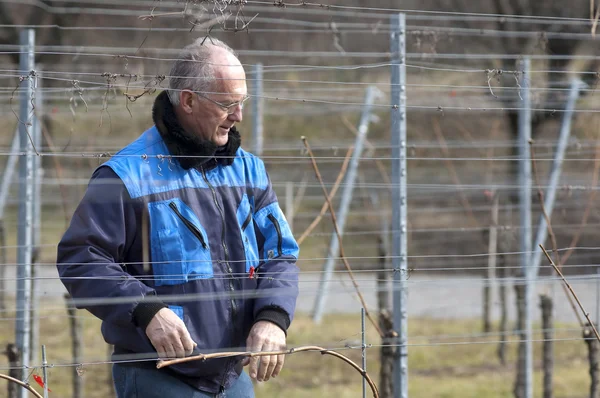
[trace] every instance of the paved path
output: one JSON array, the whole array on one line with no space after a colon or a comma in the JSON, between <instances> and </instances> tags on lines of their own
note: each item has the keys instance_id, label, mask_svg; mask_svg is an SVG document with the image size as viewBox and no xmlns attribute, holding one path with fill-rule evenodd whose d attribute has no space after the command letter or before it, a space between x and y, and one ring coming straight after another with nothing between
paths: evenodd
<instances>
[{"instance_id":1,"label":"paved path","mask_svg":"<svg viewBox=\"0 0 600 398\"><path fill-rule=\"evenodd\" d=\"M412 276L407 283L408 289L408 298L407 309L409 317L427 317L439 319L481 318L484 280L482 278L466 276L456 277L437 276ZM541 312L539 306L539 294L545 293L554 298L555 312L555 319L564 322L576 322L577 320L561 286L560 281L555 278L545 278L537 281L533 315L535 323L541 319ZM349 278L345 276L337 276L332 280L330 292L327 299L326 313L349 312L360 313L360 304ZM596 319L597 307L597 283L594 276L569 277L570 283L587 311ZM318 285L319 275L306 275L301 280L301 297L298 304L300 311L312 313ZM377 308L376 296L377 290L375 276L371 274L362 274L356 278L369 308ZM509 300L508 314L510 319L516 319L515 297L513 285L511 283L508 288ZM500 303L496 289L493 302L493 318L500 319Z\"/></svg>"},{"instance_id":2,"label":"paved path","mask_svg":"<svg viewBox=\"0 0 600 398\"><path fill-rule=\"evenodd\" d=\"M407 283L408 287L408 317L429 317L437 319L449 319L476 318L481 316L483 282L481 278L468 276L452 277L435 275L427 276L413 274ZM352 287L352 283L347 276L338 274L333 277L327 299L325 313L360 313L360 304ZM556 319L565 322L573 322L577 321L557 278L544 278L537 283L537 294L535 295L534 318L536 322L540 319L539 299L538 294L544 292L550 293L554 298ZM569 277L569 281L581 300L585 308L595 320L598 308L597 303L597 281L594 276ZM300 280L300 295L298 301L298 310L305 313L312 313L319 282L320 273L302 273ZM41 298L60 298L66 291L58 279L56 269L50 266L42 267L39 289ZM375 274L361 273L355 276L369 308L373 310L377 306ZM8 265L5 283L8 295L14 295L16 290L15 267ZM509 296L509 319L515 319L515 307L514 290L511 285L508 290ZM494 294L493 313L495 319L499 318L499 304L498 295Z\"/></svg>"}]
</instances>

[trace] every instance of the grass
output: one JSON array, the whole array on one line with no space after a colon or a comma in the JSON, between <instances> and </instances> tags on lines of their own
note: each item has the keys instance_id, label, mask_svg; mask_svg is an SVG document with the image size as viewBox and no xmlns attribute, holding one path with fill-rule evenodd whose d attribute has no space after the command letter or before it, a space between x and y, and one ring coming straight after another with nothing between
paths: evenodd
<instances>
[{"instance_id":1,"label":"grass","mask_svg":"<svg viewBox=\"0 0 600 398\"><path fill-rule=\"evenodd\" d=\"M507 366L501 365L496 357L497 337L469 337L465 335L480 333L480 320L451 320L411 319L409 323L409 397L487 397L491 398L512 397L517 345L514 336L510 337ZM287 357L283 372L278 378L256 386L257 397L270 397L311 398L318 397L361 397L361 376L340 360L315 353L297 353ZM360 350L345 349L345 345L356 345L360 340L360 319L354 315L335 315L326 317L321 324L314 324L308 316L299 313L289 333L288 340L289 346L314 345L335 348L360 364ZM40 342L46 344L49 364L55 364L49 371L49 384L56 397L70 397L73 367L63 365L71 362L69 330L62 303L44 301L41 311L48 316L43 319ZM563 331L554 337L568 340L555 342L554 397L586 397L589 387L586 346L578 338L580 333ZM85 397L110 397L109 365L102 363L107 357L107 347L99 334L99 321L84 311L79 311L84 330L84 372L82 376L84 384ZM367 341L373 345L367 351L369 376L379 382L379 356L378 339L374 328L367 327ZM13 331L11 322L3 322L7 327L0 330L0 344L3 348L12 339ZM535 397L541 397L541 363L535 362ZM541 358L541 343L535 343L534 358ZM0 391L6 391L6 384L1 382ZM7 366L3 356L0 366ZM569 325L556 325L558 329Z\"/></svg>"}]
</instances>

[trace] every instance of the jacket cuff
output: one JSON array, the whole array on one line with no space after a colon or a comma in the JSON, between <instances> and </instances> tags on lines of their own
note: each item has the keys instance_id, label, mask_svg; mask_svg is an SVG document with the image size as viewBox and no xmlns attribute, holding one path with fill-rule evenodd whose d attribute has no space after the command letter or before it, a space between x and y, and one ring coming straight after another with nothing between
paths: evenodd
<instances>
[{"instance_id":1,"label":"jacket cuff","mask_svg":"<svg viewBox=\"0 0 600 398\"><path fill-rule=\"evenodd\" d=\"M168 308L167 305L159 301L150 301L146 302L140 302L135 308L132 315L133 321L135 325L145 331L145 330L150 322L159 310L163 308Z\"/></svg>"},{"instance_id":2,"label":"jacket cuff","mask_svg":"<svg viewBox=\"0 0 600 398\"><path fill-rule=\"evenodd\" d=\"M286 311L278 307L266 307L262 309L258 313L255 318L254 323L261 321L268 321L275 324L282 329L287 337L287 330L290 325L290 318Z\"/></svg>"}]
</instances>

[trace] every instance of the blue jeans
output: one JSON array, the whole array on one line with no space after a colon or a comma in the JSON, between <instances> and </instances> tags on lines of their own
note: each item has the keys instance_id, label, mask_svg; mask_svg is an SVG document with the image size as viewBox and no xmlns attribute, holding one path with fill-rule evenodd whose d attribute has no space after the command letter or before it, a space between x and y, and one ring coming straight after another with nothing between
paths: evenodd
<instances>
[{"instance_id":1,"label":"blue jeans","mask_svg":"<svg viewBox=\"0 0 600 398\"><path fill-rule=\"evenodd\" d=\"M182 398L254 398L253 384L250 378L246 372L242 371L239 378L230 388L219 394L213 394L200 391L181 381L167 373L156 369L114 364L113 367L113 376L117 398L167 398L171 397Z\"/></svg>"}]
</instances>

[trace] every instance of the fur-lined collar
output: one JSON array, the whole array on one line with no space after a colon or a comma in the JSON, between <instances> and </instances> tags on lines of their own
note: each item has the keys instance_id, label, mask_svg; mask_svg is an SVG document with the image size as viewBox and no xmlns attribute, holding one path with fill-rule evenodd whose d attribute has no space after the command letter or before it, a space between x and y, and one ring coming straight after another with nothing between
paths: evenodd
<instances>
[{"instance_id":1,"label":"fur-lined collar","mask_svg":"<svg viewBox=\"0 0 600 398\"><path fill-rule=\"evenodd\" d=\"M153 105L152 114L153 120L170 153L180 164L185 169L196 168L214 159L216 163L224 165L231 165L234 160L235 154L241 143L241 138L239 133L234 126L230 129L228 141L226 145L222 147L217 147L213 142L188 134L180 125L166 91L162 91L157 97Z\"/></svg>"}]
</instances>

